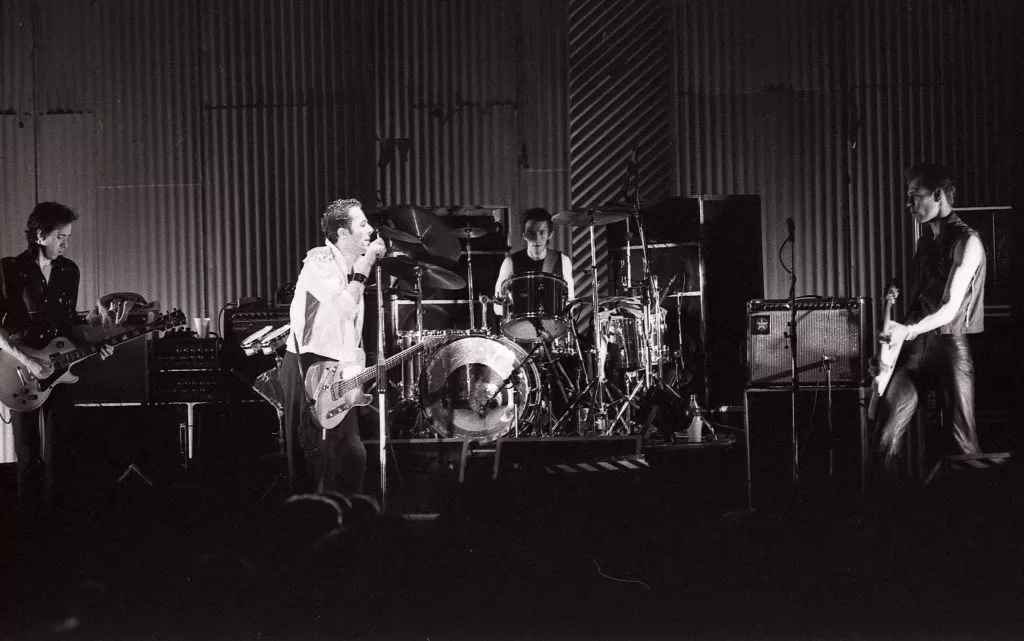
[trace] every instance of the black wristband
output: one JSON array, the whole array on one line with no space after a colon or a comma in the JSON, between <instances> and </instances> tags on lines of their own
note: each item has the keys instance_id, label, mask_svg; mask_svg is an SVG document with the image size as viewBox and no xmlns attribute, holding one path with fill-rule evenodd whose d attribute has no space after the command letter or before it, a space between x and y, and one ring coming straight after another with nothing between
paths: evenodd
<instances>
[{"instance_id":1,"label":"black wristband","mask_svg":"<svg viewBox=\"0 0 1024 641\"><path fill-rule=\"evenodd\" d=\"M351 281L360 283L364 285L367 279L367 275L357 271L352 274Z\"/></svg>"}]
</instances>

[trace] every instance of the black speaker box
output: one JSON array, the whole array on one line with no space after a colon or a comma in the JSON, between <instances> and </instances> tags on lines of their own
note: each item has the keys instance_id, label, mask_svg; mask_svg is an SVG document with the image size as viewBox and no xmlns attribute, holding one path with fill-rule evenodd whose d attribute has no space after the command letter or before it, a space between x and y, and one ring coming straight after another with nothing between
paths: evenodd
<instances>
[{"instance_id":1,"label":"black speaker box","mask_svg":"<svg viewBox=\"0 0 1024 641\"><path fill-rule=\"evenodd\" d=\"M186 408L180 405L170 406L136 405L123 406L111 405L75 405L72 410L72 421L64 445L70 477L87 482L116 482L132 464L153 483L165 483L183 478L187 464Z\"/></svg>"},{"instance_id":2,"label":"black speaker box","mask_svg":"<svg viewBox=\"0 0 1024 641\"><path fill-rule=\"evenodd\" d=\"M277 411L265 401L196 404L194 410L192 467L196 478L233 487L241 485L256 489L279 473L287 474L287 462L283 455Z\"/></svg>"},{"instance_id":3,"label":"black speaker box","mask_svg":"<svg viewBox=\"0 0 1024 641\"><path fill-rule=\"evenodd\" d=\"M867 379L867 357L874 352L870 305L866 298L817 298L796 301L797 370L800 383L826 385L830 376L832 385L860 386ZM747 384L752 388L791 385L792 373L788 334L791 312L787 300L752 300L747 303Z\"/></svg>"},{"instance_id":4,"label":"black speaker box","mask_svg":"<svg viewBox=\"0 0 1024 641\"><path fill-rule=\"evenodd\" d=\"M796 431L799 455L794 459L792 444L792 396L789 390L747 389L745 395L748 476L752 507L776 505L784 501L796 490L833 490L840 495L853 496L862 491L866 478L868 459L868 443L865 389L833 388L831 396L831 430L829 418L829 402L826 388L817 388L798 390L796 408ZM794 463L798 474L798 483L793 483Z\"/></svg>"}]
</instances>

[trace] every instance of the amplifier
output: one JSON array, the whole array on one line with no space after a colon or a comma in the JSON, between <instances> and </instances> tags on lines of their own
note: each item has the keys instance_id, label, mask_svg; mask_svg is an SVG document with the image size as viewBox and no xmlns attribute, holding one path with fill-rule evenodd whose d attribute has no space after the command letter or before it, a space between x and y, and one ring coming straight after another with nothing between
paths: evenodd
<instances>
[{"instance_id":1,"label":"amplifier","mask_svg":"<svg viewBox=\"0 0 1024 641\"><path fill-rule=\"evenodd\" d=\"M797 372L801 384L825 384L829 368L833 385L860 386L867 380L867 357L872 354L874 345L869 299L861 298L827 298L801 299L796 300ZM788 330L790 312L788 300L752 300L747 302L747 387L789 386L792 382Z\"/></svg>"},{"instance_id":2,"label":"amplifier","mask_svg":"<svg viewBox=\"0 0 1024 641\"><path fill-rule=\"evenodd\" d=\"M220 369L220 338L196 338L186 334L169 334L163 337L151 341L150 366L153 371L180 370L180 369L193 370Z\"/></svg>"},{"instance_id":3,"label":"amplifier","mask_svg":"<svg viewBox=\"0 0 1024 641\"><path fill-rule=\"evenodd\" d=\"M255 308L231 309L225 310L224 329L226 338L231 334L235 335L236 343L250 334L270 324L275 329L289 323L289 306L283 306L277 307L261 306Z\"/></svg>"},{"instance_id":4,"label":"amplifier","mask_svg":"<svg viewBox=\"0 0 1024 641\"><path fill-rule=\"evenodd\" d=\"M149 402L206 402L224 400L222 379L224 375L218 370L180 370L174 371L153 372L150 379Z\"/></svg>"}]
</instances>

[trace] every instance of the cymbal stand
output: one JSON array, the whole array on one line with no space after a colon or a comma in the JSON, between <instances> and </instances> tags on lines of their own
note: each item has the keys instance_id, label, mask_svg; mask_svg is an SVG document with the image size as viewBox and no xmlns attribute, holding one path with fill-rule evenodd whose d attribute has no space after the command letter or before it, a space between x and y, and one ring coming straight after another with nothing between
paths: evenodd
<instances>
[{"instance_id":1,"label":"cymbal stand","mask_svg":"<svg viewBox=\"0 0 1024 641\"><path fill-rule=\"evenodd\" d=\"M475 301L472 262L472 255L471 238L467 237L466 242L467 274L468 301L469 313L469 326L470 330L476 329L474 305ZM486 322L482 317L482 325Z\"/></svg>"},{"instance_id":2,"label":"cymbal stand","mask_svg":"<svg viewBox=\"0 0 1024 641\"><path fill-rule=\"evenodd\" d=\"M385 310L384 297L383 274L381 265L379 261L375 265L377 292L378 319L377 326L377 373L379 442L378 451L380 470L381 512L386 514L388 501L387 482L386 444L387 434L386 420L387 414L387 374L385 366L385 335L383 322Z\"/></svg>"},{"instance_id":3,"label":"cymbal stand","mask_svg":"<svg viewBox=\"0 0 1024 641\"><path fill-rule=\"evenodd\" d=\"M641 302L643 309L643 316L644 350L647 357L644 364L644 384L647 389L653 384L655 374L652 372L655 354L654 333L656 324L652 319L652 314L657 314L660 300L657 279L650 269L647 238L637 204L634 211L640 238L640 245L643 269ZM660 357L659 353L657 377L660 381L661 374Z\"/></svg>"},{"instance_id":4,"label":"cymbal stand","mask_svg":"<svg viewBox=\"0 0 1024 641\"><path fill-rule=\"evenodd\" d=\"M607 419L604 399L606 392L606 377L604 369L606 356L606 347L603 335L598 325L599 295L599 287L596 251L595 226L595 209L589 208L588 213L590 218L589 225L589 233L591 260L592 329L597 353L597 359L595 377L596 383L593 394L593 403L590 417L594 433L601 434L605 431L605 426Z\"/></svg>"}]
</instances>

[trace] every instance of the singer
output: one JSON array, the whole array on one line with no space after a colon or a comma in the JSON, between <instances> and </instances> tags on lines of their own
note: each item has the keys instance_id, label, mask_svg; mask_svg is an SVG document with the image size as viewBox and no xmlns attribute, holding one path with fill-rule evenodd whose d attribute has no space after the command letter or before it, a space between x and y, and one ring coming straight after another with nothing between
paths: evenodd
<instances>
[{"instance_id":1,"label":"singer","mask_svg":"<svg viewBox=\"0 0 1024 641\"><path fill-rule=\"evenodd\" d=\"M321 432L309 419L304 385L305 369L319 360L330 359L349 365L365 365L365 353L361 346L364 286L375 264L387 251L383 239L371 240L374 230L367 220L358 200L344 199L329 203L320 220L320 227L325 236L325 244L308 251L295 287L295 292L290 308L290 330L280 376L284 394L284 422L291 488L294 492L327 491L355 494L362 493L366 464L366 451L359 434L357 412L350 412L341 423L321 438Z\"/></svg>"}]
</instances>

